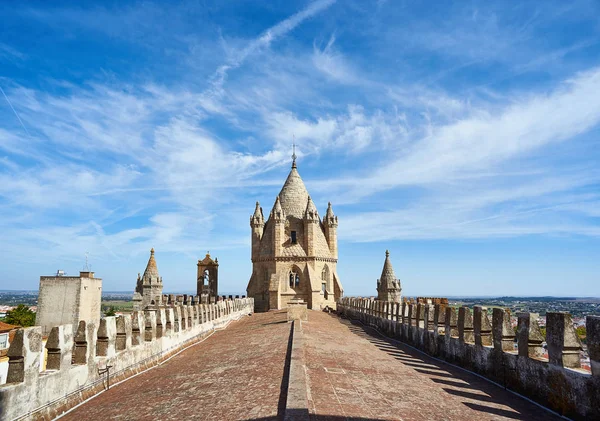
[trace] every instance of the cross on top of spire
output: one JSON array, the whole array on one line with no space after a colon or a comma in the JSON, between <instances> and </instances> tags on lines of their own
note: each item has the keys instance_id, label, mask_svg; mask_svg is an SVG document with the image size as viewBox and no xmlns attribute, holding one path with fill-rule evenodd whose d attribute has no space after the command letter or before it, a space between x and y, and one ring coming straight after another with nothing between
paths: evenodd
<instances>
[{"instance_id":1,"label":"cross on top of spire","mask_svg":"<svg viewBox=\"0 0 600 421\"><path fill-rule=\"evenodd\" d=\"M292 168L296 168L296 159L297 157L295 153L295 146L296 148L295 141L295 135L293 135L293 145L292 164Z\"/></svg>"}]
</instances>

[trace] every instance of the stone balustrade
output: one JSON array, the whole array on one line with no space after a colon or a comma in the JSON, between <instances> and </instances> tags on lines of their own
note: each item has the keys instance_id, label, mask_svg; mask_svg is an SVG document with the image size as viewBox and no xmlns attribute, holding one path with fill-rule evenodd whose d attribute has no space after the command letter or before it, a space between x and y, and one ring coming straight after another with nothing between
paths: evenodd
<instances>
[{"instance_id":1,"label":"stone balustrade","mask_svg":"<svg viewBox=\"0 0 600 421\"><path fill-rule=\"evenodd\" d=\"M494 308L491 313L484 307L476 306L472 309L465 306L457 308L449 307L447 301L438 301L435 305L419 299L417 303L408 301L398 304L381 302L372 298L344 297L337 304L338 313L376 328L386 335L397 339L429 354L477 373L495 382L527 397L565 416L576 419L600 419L600 322L600 316L588 316L586 320L587 330L587 345L592 369L591 373L581 369L580 356L582 345L576 333L570 314L561 312L548 312L546 319L546 338L542 335L538 323L538 315L531 313L519 313L516 336L511 325L510 313L508 309ZM547 344L548 358L544 358L543 342ZM517 349L513 346L517 338Z\"/></svg>"},{"instance_id":2,"label":"stone balustrade","mask_svg":"<svg viewBox=\"0 0 600 421\"><path fill-rule=\"evenodd\" d=\"M44 353L41 327L18 329L8 351L9 362L6 384L0 386L0 420L24 419L52 419L107 387L107 374L103 372L109 367L110 383L123 380L139 372L158 364L186 347L208 336L216 329L223 328L231 321L254 312L254 298L219 299L209 304L201 304L191 296L179 301L169 297L170 307L159 306L121 316L106 317L100 321L99 326L81 320L77 327L70 324L53 327L47 339Z\"/></svg>"}]
</instances>

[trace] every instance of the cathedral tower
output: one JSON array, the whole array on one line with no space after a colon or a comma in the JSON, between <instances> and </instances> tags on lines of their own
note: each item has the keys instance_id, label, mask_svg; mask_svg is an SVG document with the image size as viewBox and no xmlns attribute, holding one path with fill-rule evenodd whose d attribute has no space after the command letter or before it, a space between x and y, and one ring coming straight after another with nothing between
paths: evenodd
<instances>
[{"instance_id":1,"label":"cathedral tower","mask_svg":"<svg viewBox=\"0 0 600 421\"><path fill-rule=\"evenodd\" d=\"M343 289L337 273L337 219L329 203L324 219L321 220L316 206L310 197L302 179L298 172L294 153L291 170L280 192L276 198L268 219L264 221L262 209L257 201L254 213L250 218L252 241L252 256L253 270L247 289L248 296L254 298L256 311L286 308L291 299L299 298L305 300L311 309L335 308L336 300L343 295Z\"/></svg>"},{"instance_id":2,"label":"cathedral tower","mask_svg":"<svg viewBox=\"0 0 600 421\"><path fill-rule=\"evenodd\" d=\"M389 251L386 249L386 256L381 276L377 281L378 300L395 302L397 303L401 302L401 287L400 280L396 278L389 256Z\"/></svg>"}]
</instances>

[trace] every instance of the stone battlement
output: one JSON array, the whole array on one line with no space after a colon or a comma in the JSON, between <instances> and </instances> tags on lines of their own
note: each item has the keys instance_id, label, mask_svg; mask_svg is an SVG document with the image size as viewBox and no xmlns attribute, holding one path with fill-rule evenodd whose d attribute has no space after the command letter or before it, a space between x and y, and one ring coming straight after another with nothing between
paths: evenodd
<instances>
[{"instance_id":1,"label":"stone battlement","mask_svg":"<svg viewBox=\"0 0 600 421\"><path fill-rule=\"evenodd\" d=\"M136 311L129 315L102 318L97 326L93 322L80 321L77 327L70 324L52 327L44 349L42 338L42 330L40 326L18 329L8 351L9 363L7 384L0 386L0 419L6 420L27 419L52 419L107 387L109 382L117 382L161 363L187 346L191 345L208 336L217 329L224 328L228 323L254 311L254 302L252 298L222 300L209 304L182 304L169 307Z\"/></svg>"},{"instance_id":2,"label":"stone battlement","mask_svg":"<svg viewBox=\"0 0 600 421\"><path fill-rule=\"evenodd\" d=\"M470 370L523 395L563 415L577 419L600 419L600 408L597 403L600 395L600 316L587 316L587 342L592 369L592 373L580 369L580 356L581 344L573 326L571 314L560 312L547 312L546 337L548 359L543 358L542 343L544 339L537 323L537 314L519 312L517 334L518 350L513 349L515 334L510 322L510 311L495 307L490 315L485 307L476 306L472 309L465 306L457 308L450 307L445 304L405 303L399 304L365 298L344 297L338 302L337 309L342 315L359 320L366 324L374 326L387 335L409 344L431 355Z\"/></svg>"}]
</instances>

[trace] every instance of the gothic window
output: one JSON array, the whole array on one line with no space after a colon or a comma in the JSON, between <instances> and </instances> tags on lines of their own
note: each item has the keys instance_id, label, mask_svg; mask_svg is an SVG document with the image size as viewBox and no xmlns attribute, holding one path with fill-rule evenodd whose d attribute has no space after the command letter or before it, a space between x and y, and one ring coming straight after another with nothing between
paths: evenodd
<instances>
[{"instance_id":1,"label":"gothic window","mask_svg":"<svg viewBox=\"0 0 600 421\"><path fill-rule=\"evenodd\" d=\"M290 271L289 276L289 287L292 288L298 288L300 285L300 278L299 274L293 271Z\"/></svg>"},{"instance_id":2,"label":"gothic window","mask_svg":"<svg viewBox=\"0 0 600 421\"><path fill-rule=\"evenodd\" d=\"M295 231L291 231L291 244L296 244L297 242L297 232Z\"/></svg>"},{"instance_id":3,"label":"gothic window","mask_svg":"<svg viewBox=\"0 0 600 421\"><path fill-rule=\"evenodd\" d=\"M207 268L204 272L203 281L204 286L208 286L209 284L209 272Z\"/></svg>"},{"instance_id":4,"label":"gothic window","mask_svg":"<svg viewBox=\"0 0 600 421\"><path fill-rule=\"evenodd\" d=\"M326 291L326 283L324 282L322 282L322 291L321 291L324 295Z\"/></svg>"}]
</instances>

